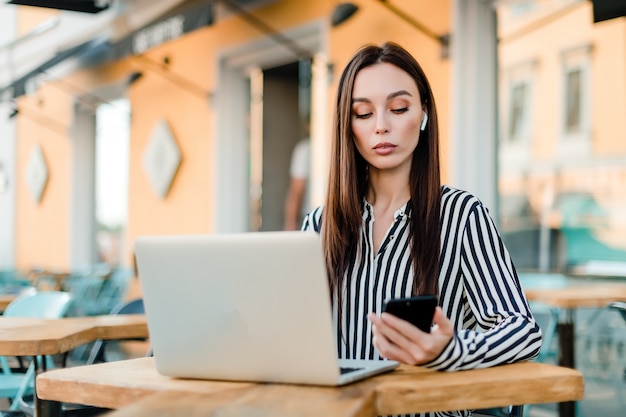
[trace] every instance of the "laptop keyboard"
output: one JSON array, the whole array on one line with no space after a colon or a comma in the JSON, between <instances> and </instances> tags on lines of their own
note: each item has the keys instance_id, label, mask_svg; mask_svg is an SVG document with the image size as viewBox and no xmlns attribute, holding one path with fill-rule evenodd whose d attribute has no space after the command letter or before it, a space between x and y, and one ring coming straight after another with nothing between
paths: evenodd
<instances>
[{"instance_id":1,"label":"laptop keyboard","mask_svg":"<svg viewBox=\"0 0 626 417\"><path fill-rule=\"evenodd\" d=\"M344 374L360 370L365 368L347 367L340 367L340 374Z\"/></svg>"}]
</instances>

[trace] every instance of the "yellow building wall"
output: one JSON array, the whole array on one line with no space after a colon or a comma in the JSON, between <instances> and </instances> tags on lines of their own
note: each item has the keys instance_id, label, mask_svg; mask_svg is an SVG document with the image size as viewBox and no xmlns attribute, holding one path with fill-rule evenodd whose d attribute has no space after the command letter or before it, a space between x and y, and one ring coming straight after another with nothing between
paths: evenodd
<instances>
[{"instance_id":1,"label":"yellow building wall","mask_svg":"<svg viewBox=\"0 0 626 417\"><path fill-rule=\"evenodd\" d=\"M563 66L560 53L572 48L587 46L591 47L591 83L592 87L591 106L592 143L594 153L599 156L626 151L626 143L623 139L623 133L626 129L626 119L623 115L626 109L626 54L623 45L626 38L626 23L624 19L616 19L594 24L591 2L571 2L572 6L564 7L562 11L547 10L545 16L532 16L535 21L521 22L502 33L499 48L501 68L505 70L521 63L535 61L537 65L536 72L541 74L533 86L533 102L531 119L534 127L541 127L533 132L533 156L538 160L549 159L554 156L559 139L562 135L562 95Z\"/></svg>"},{"instance_id":2,"label":"yellow building wall","mask_svg":"<svg viewBox=\"0 0 626 417\"><path fill-rule=\"evenodd\" d=\"M17 131L18 139L16 143L17 166L16 179L16 240L15 245L16 265L25 269L40 268L61 269L66 266L69 253L68 238L69 216L70 209L67 197L70 193L69 182L69 162L72 148L67 135L68 121L67 106L58 104L66 102L67 98L53 91L43 91L36 96L19 101L20 114L17 121ZM26 171L29 159L38 146L41 150L48 169L48 179L39 202L34 199L27 186Z\"/></svg>"},{"instance_id":3,"label":"yellow building wall","mask_svg":"<svg viewBox=\"0 0 626 417\"><path fill-rule=\"evenodd\" d=\"M617 162L626 155L626 142L623 137L626 130L626 30L626 19L619 18L593 23L593 2L564 1L537 2L538 8L523 18L508 20L510 16L500 16L499 48L501 75L505 78L508 70L524 63L535 62L531 101L532 163L525 172L499 178L499 188L502 195L528 194L530 204L536 213L541 213L545 189L551 189L555 195L570 193L588 193L605 213L599 224L591 224L594 237L607 246L621 250L626 249L624 208L626 204L626 168ZM591 96L589 100L591 136L590 151L587 155L578 155L575 161L566 160L559 153L559 143L563 135L563 70L562 53L580 47L589 47L590 83ZM557 229L567 226L562 223L562 214L554 207L547 225ZM504 111L509 112L509 103L503 103ZM504 83L499 83L502 90L509 87Z\"/></svg>"},{"instance_id":4,"label":"yellow building wall","mask_svg":"<svg viewBox=\"0 0 626 417\"><path fill-rule=\"evenodd\" d=\"M17 35L18 37L28 32L38 25L60 14L60 12L56 10L47 8L24 6L19 6L19 12L17 15Z\"/></svg>"},{"instance_id":5,"label":"yellow building wall","mask_svg":"<svg viewBox=\"0 0 626 417\"><path fill-rule=\"evenodd\" d=\"M42 91L29 99L21 98L18 102L20 112L16 119L16 168L15 263L18 268L27 269L43 267L60 268L66 265L69 252L67 234L69 208L61 196L68 194L69 188L65 181L67 166L68 154L71 150L67 143L67 124L58 120L60 107L55 101L65 99L47 91ZM40 201L35 201L28 190L25 172L31 153L39 146L48 166L49 177ZM34 7L20 7L17 16L17 37L21 36L58 14L56 10Z\"/></svg>"},{"instance_id":6,"label":"yellow building wall","mask_svg":"<svg viewBox=\"0 0 626 417\"><path fill-rule=\"evenodd\" d=\"M594 29L592 34L594 67L602 68L602 71L592 71L591 80L593 87L593 109L592 113L594 150L598 155L607 156L618 154L626 154L626 140L624 140L626 129L626 50L624 46L626 40L626 18L608 20L594 25Z\"/></svg>"},{"instance_id":7,"label":"yellow building wall","mask_svg":"<svg viewBox=\"0 0 626 417\"><path fill-rule=\"evenodd\" d=\"M134 240L141 235L182 233L211 233L215 230L213 202L217 197L213 185L212 171L215 144L214 127L219 110L211 99L211 93L217 90L218 52L226 48L243 44L268 36L237 15L232 15L215 22L212 26L198 30L146 52L145 56L151 63L162 63L165 57L169 57L168 71L193 83L196 87L185 89L140 58L130 57L118 62L80 71L67 78L84 92L94 91L108 84L122 82L134 71L141 70L144 76L126 89L131 105L130 157L128 222L125 239L123 259L127 265L132 265ZM355 50L364 43L392 40L401 43L415 55L429 77L438 106L443 156L448 152L450 60L440 58L440 45L376 2L366 0L355 2L361 7L356 15L339 27L330 28L330 17L337 1L304 2L297 0L284 0L253 10L255 16L277 30L287 30L316 20L329 21L327 37L329 57L334 67L333 83L329 87L328 113L332 116L336 84L341 70ZM33 268L66 269L70 267L70 214L72 174L70 167L72 148L69 133L53 132L40 125L33 124L23 116L18 116L18 172L23 172L28 154L36 142L40 143L49 164L50 179L41 203L35 204L27 194L23 177L20 181L17 211L16 266L21 269ZM156 122L166 119L182 154L181 164L167 196L163 200L155 193L144 170L142 159ZM398 0L393 3L438 34L450 32L450 7L448 1ZM70 126L72 122L74 99L72 95L51 86L39 90L36 95L44 104L42 110L62 126ZM35 97L24 97L19 102L35 106ZM447 170L444 163L444 181Z\"/></svg>"}]
</instances>

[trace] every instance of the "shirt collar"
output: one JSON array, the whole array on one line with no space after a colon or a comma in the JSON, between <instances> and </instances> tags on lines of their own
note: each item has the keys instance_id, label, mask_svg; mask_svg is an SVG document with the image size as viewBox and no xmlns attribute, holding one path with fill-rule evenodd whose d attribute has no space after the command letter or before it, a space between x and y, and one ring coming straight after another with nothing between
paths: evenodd
<instances>
[{"instance_id":1,"label":"shirt collar","mask_svg":"<svg viewBox=\"0 0 626 417\"><path fill-rule=\"evenodd\" d=\"M410 200L405 205L399 209L395 211L394 216L394 220L399 220L397 219L403 218L407 219L410 218ZM373 208L371 204L367 201L365 197L363 199L363 219L367 219L368 217L373 216Z\"/></svg>"}]
</instances>

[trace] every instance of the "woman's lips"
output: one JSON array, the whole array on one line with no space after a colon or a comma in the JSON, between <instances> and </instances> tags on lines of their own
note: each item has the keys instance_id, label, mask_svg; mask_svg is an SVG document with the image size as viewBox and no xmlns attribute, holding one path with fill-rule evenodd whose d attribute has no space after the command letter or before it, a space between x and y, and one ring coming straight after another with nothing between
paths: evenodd
<instances>
[{"instance_id":1,"label":"woman's lips","mask_svg":"<svg viewBox=\"0 0 626 417\"><path fill-rule=\"evenodd\" d=\"M380 143L374 146L373 151L374 149L374 152L380 155L387 155L393 152L396 147L396 145L386 142L384 143Z\"/></svg>"}]
</instances>

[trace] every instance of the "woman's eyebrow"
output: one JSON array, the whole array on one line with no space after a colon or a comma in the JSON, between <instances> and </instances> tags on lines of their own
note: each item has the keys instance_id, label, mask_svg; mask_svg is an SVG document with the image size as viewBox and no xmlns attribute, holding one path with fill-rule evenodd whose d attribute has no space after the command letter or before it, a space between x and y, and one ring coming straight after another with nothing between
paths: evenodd
<instances>
[{"instance_id":1,"label":"woman's eyebrow","mask_svg":"<svg viewBox=\"0 0 626 417\"><path fill-rule=\"evenodd\" d=\"M390 100L394 98L399 96L406 95L412 97L412 94L405 90L400 90L395 92L391 93L387 96L387 100ZM371 100L367 98L353 97L352 99L352 103L371 103Z\"/></svg>"},{"instance_id":2,"label":"woman's eyebrow","mask_svg":"<svg viewBox=\"0 0 626 417\"><path fill-rule=\"evenodd\" d=\"M407 91L405 90L399 90L388 95L387 98L389 100L402 95L407 95L411 97L413 96Z\"/></svg>"}]
</instances>

